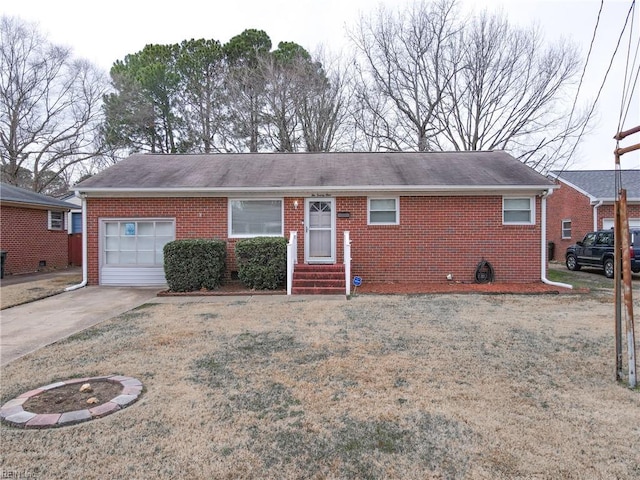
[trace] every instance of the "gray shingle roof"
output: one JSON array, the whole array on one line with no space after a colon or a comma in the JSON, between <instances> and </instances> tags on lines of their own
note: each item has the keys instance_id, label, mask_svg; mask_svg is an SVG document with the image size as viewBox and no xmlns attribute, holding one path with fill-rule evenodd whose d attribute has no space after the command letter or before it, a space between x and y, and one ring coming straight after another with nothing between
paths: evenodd
<instances>
[{"instance_id":1,"label":"gray shingle roof","mask_svg":"<svg viewBox=\"0 0 640 480\"><path fill-rule=\"evenodd\" d=\"M556 171L552 171L550 176L570 184L585 192L596 200L610 200L616 198L615 177L615 170L568 170L563 172ZM622 188L627 189L627 199L640 199L640 170L621 170Z\"/></svg>"},{"instance_id":2,"label":"gray shingle roof","mask_svg":"<svg viewBox=\"0 0 640 480\"><path fill-rule=\"evenodd\" d=\"M5 183L0 183L0 201L20 204L62 209L72 209L77 208L77 206L58 199Z\"/></svg>"},{"instance_id":3,"label":"gray shingle roof","mask_svg":"<svg viewBox=\"0 0 640 480\"><path fill-rule=\"evenodd\" d=\"M79 191L118 190L197 190L214 191L287 189L296 190L312 188L353 190L375 189L415 189L421 187L428 189L482 188L533 187L546 189L553 186L553 182L504 152L490 152L398 153L285 153L182 155L136 154L77 185L74 189Z\"/></svg>"}]
</instances>

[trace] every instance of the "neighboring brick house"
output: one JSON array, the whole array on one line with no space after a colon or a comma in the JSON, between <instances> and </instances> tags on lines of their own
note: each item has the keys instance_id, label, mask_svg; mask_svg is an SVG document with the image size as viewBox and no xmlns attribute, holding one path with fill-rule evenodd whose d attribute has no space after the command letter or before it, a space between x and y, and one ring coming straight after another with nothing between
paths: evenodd
<instances>
[{"instance_id":1,"label":"neighboring brick house","mask_svg":"<svg viewBox=\"0 0 640 480\"><path fill-rule=\"evenodd\" d=\"M0 187L0 249L7 254L4 269L5 274L20 274L53 269L68 268L68 239L65 223L66 214L75 205L47 196L1 182Z\"/></svg>"},{"instance_id":2,"label":"neighboring brick house","mask_svg":"<svg viewBox=\"0 0 640 480\"><path fill-rule=\"evenodd\" d=\"M234 245L237 239L265 235L290 237L290 232L297 232L298 263L303 264L342 264L344 260L344 232L351 232L351 272L367 282L446 282L449 274L455 281L474 282L477 264L484 259L492 264L496 282L540 282L546 268L543 225L545 196L556 186L552 182L504 152L432 152L428 153L303 153L183 155L133 155L73 188L86 201L87 279L89 284L140 285L164 285L162 246L173 239L198 238L218 238L227 241L227 278L232 277L235 270Z\"/></svg>"},{"instance_id":3,"label":"neighboring brick house","mask_svg":"<svg viewBox=\"0 0 640 480\"><path fill-rule=\"evenodd\" d=\"M616 199L615 170L573 170L571 171L553 171L548 175L559 187L547 199L547 240L554 243L555 260L564 261L564 253L567 247L582 239L587 232L612 228L614 220L614 203ZM630 227L640 227L640 170L620 170L622 183L621 187L627 189L627 213Z\"/></svg>"}]
</instances>

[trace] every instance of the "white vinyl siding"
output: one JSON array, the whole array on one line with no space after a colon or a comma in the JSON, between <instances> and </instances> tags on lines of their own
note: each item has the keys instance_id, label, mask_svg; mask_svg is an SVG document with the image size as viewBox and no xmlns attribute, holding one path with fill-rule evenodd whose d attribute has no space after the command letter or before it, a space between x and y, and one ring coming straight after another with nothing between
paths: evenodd
<instances>
[{"instance_id":1,"label":"white vinyl siding","mask_svg":"<svg viewBox=\"0 0 640 480\"><path fill-rule=\"evenodd\" d=\"M399 225L399 198L368 198L368 225Z\"/></svg>"},{"instance_id":2,"label":"white vinyl siding","mask_svg":"<svg viewBox=\"0 0 640 480\"><path fill-rule=\"evenodd\" d=\"M260 199L256 200L236 199L229 199L229 237L236 238L263 236L283 236L283 203L282 199Z\"/></svg>"},{"instance_id":3,"label":"white vinyl siding","mask_svg":"<svg viewBox=\"0 0 640 480\"><path fill-rule=\"evenodd\" d=\"M534 197L503 197L503 224L508 225L533 225L535 222L535 201Z\"/></svg>"},{"instance_id":4,"label":"white vinyl siding","mask_svg":"<svg viewBox=\"0 0 640 480\"><path fill-rule=\"evenodd\" d=\"M175 239L175 221L171 219L116 219L101 221L101 260L100 285L119 285L142 286L165 285L163 249L165 244Z\"/></svg>"}]
</instances>

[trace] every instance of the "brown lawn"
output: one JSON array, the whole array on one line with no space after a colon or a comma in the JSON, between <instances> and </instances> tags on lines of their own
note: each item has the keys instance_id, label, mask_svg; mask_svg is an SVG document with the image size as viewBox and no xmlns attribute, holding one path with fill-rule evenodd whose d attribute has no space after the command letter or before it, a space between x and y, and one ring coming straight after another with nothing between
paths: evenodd
<instances>
[{"instance_id":1,"label":"brown lawn","mask_svg":"<svg viewBox=\"0 0 640 480\"><path fill-rule=\"evenodd\" d=\"M101 419L69 427L45 430L20 430L3 425L0 470L47 478L214 478L218 479L451 478L514 478L631 479L640 477L640 395L613 380L613 304L609 293L585 295L490 295L358 296L348 301L318 298L297 300L284 297L218 297L204 303L186 303L180 298L158 299L175 303L146 305L2 367L2 402L41 385L74 377L121 374L141 379L146 389L137 404Z\"/></svg>"}]
</instances>

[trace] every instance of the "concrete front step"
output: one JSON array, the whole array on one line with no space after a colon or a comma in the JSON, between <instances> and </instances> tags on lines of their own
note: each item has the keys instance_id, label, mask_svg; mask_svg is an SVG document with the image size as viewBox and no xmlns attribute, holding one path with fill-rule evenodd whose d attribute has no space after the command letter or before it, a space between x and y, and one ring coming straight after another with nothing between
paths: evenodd
<instances>
[{"instance_id":1,"label":"concrete front step","mask_svg":"<svg viewBox=\"0 0 640 480\"><path fill-rule=\"evenodd\" d=\"M309 295L316 294L345 294L346 290L344 272L344 265L340 264L323 265L311 264L297 264L294 270L292 290L292 294L305 294Z\"/></svg>"},{"instance_id":2,"label":"concrete front step","mask_svg":"<svg viewBox=\"0 0 640 480\"><path fill-rule=\"evenodd\" d=\"M292 287L292 294L299 295L319 295L323 294L328 295L345 295L346 291L345 287Z\"/></svg>"},{"instance_id":3,"label":"concrete front step","mask_svg":"<svg viewBox=\"0 0 640 480\"><path fill-rule=\"evenodd\" d=\"M345 282L344 278L336 280L337 279L317 278L301 278L295 277L293 283L293 288L300 287L333 287L345 289Z\"/></svg>"},{"instance_id":4,"label":"concrete front step","mask_svg":"<svg viewBox=\"0 0 640 480\"><path fill-rule=\"evenodd\" d=\"M312 279L328 279L340 281L341 279L344 283L344 272L328 272L306 271L295 271L293 276L297 279L311 280Z\"/></svg>"},{"instance_id":5,"label":"concrete front step","mask_svg":"<svg viewBox=\"0 0 640 480\"><path fill-rule=\"evenodd\" d=\"M344 272L344 265L342 264L295 264L295 270L302 272L306 271L321 272L319 271L326 272Z\"/></svg>"}]
</instances>

